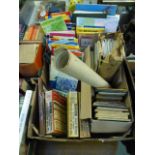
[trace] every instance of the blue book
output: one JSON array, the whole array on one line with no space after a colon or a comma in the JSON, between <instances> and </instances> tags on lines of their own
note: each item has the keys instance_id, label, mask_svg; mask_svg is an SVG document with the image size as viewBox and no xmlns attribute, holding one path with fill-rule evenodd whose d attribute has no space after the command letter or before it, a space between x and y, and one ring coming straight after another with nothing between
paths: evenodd
<instances>
[{"instance_id":1,"label":"blue book","mask_svg":"<svg viewBox=\"0 0 155 155\"><path fill-rule=\"evenodd\" d=\"M106 11L108 15L115 15L117 10L117 5L112 5L98 4L76 4L75 10L83 11L87 11L100 12L105 12Z\"/></svg>"}]
</instances>

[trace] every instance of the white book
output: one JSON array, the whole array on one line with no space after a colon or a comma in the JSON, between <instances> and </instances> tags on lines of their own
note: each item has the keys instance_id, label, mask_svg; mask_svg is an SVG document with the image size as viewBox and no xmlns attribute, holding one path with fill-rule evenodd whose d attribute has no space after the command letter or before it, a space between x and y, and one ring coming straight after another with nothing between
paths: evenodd
<instances>
[{"instance_id":1,"label":"white book","mask_svg":"<svg viewBox=\"0 0 155 155\"><path fill-rule=\"evenodd\" d=\"M24 100L24 101L20 115L19 122L19 146L20 148L20 144L21 144L24 132L25 124L26 126L26 121L30 105L33 92L32 90L27 90L26 93Z\"/></svg>"},{"instance_id":2,"label":"white book","mask_svg":"<svg viewBox=\"0 0 155 155\"><path fill-rule=\"evenodd\" d=\"M78 103L77 92L70 92L68 93L67 108L67 121L68 133L68 137L73 138L78 137L79 135L79 123L78 118L79 120L78 115Z\"/></svg>"}]
</instances>

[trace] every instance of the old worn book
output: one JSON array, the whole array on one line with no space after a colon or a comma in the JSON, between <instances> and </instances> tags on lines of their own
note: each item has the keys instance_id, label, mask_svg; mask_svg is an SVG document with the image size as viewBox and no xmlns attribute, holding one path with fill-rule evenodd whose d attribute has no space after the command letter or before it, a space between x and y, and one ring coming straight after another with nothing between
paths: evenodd
<instances>
[{"instance_id":1,"label":"old worn book","mask_svg":"<svg viewBox=\"0 0 155 155\"><path fill-rule=\"evenodd\" d=\"M91 137L90 130L90 125L89 120L80 120L79 123L80 121L79 125L80 123L80 138L87 138Z\"/></svg>"},{"instance_id":2,"label":"old worn book","mask_svg":"<svg viewBox=\"0 0 155 155\"><path fill-rule=\"evenodd\" d=\"M46 134L51 134L55 135L66 134L66 98L60 94L60 93L55 90L45 91L45 100L46 116Z\"/></svg>"},{"instance_id":3,"label":"old worn book","mask_svg":"<svg viewBox=\"0 0 155 155\"><path fill-rule=\"evenodd\" d=\"M67 104L67 134L69 138L72 138L79 137L79 124L78 109L78 101L77 92L70 92L68 93Z\"/></svg>"},{"instance_id":4,"label":"old worn book","mask_svg":"<svg viewBox=\"0 0 155 155\"><path fill-rule=\"evenodd\" d=\"M97 99L95 100L102 101L108 100L111 101L122 101L123 99L123 97L121 96L109 96L97 94L95 98Z\"/></svg>"},{"instance_id":5,"label":"old worn book","mask_svg":"<svg viewBox=\"0 0 155 155\"><path fill-rule=\"evenodd\" d=\"M111 113L104 111L106 112L100 113L102 112L98 112L95 114L95 118L99 119L100 120L109 120L124 121L130 121L129 117L129 113L118 112L117 114L117 112Z\"/></svg>"},{"instance_id":6,"label":"old worn book","mask_svg":"<svg viewBox=\"0 0 155 155\"><path fill-rule=\"evenodd\" d=\"M107 120L103 121L104 120L92 120L91 123L91 132L94 133L121 133L125 132L131 127L132 123L131 121L126 122L124 121L113 121L109 120L111 121Z\"/></svg>"},{"instance_id":7,"label":"old worn book","mask_svg":"<svg viewBox=\"0 0 155 155\"><path fill-rule=\"evenodd\" d=\"M95 101L94 103L93 101L93 106L96 107L104 107L115 108L119 108L126 109L126 106L124 102L116 101Z\"/></svg>"},{"instance_id":8,"label":"old worn book","mask_svg":"<svg viewBox=\"0 0 155 155\"><path fill-rule=\"evenodd\" d=\"M95 108L96 113L97 112L101 112L99 111L103 112L102 111L117 112L128 112L128 109L126 108L122 108L108 107L99 107Z\"/></svg>"}]
</instances>

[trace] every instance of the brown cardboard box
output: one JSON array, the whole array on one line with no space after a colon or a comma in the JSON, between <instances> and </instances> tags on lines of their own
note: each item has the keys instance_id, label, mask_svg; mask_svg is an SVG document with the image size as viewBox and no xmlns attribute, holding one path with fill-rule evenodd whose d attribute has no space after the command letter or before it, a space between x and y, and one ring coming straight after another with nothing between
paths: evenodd
<instances>
[{"instance_id":1,"label":"brown cardboard box","mask_svg":"<svg viewBox=\"0 0 155 155\"><path fill-rule=\"evenodd\" d=\"M80 109L80 119L87 119L92 118L92 100L91 93L92 95L91 86L87 84L86 83L81 81L81 94ZM87 47L85 51L85 62L90 68L91 64L90 48L91 47Z\"/></svg>"},{"instance_id":2,"label":"brown cardboard box","mask_svg":"<svg viewBox=\"0 0 155 155\"><path fill-rule=\"evenodd\" d=\"M40 135L39 130L39 117L38 102L36 102L33 104L33 108L31 110L31 115L29 121L28 134L28 138L34 140L42 141L55 142L65 142L70 143L68 142L80 143L78 142L82 143L83 141L84 145L86 142L98 142L103 144L103 142L109 142L125 140L129 140L133 139L133 135L129 134L131 135L125 136L127 135L120 136L116 135L115 137L106 137L102 136L101 138L93 137L88 136L88 134L76 139L69 139L66 137L64 137L56 138L49 135L48 136L46 135L44 136ZM117 78L119 79L117 85L118 87L116 88L120 89L124 88L122 89L128 88L126 81L121 81L120 79L122 78ZM92 102L89 102L90 104L91 105L89 110L88 111L92 111ZM91 98L91 94L90 92L88 96L90 100ZM128 102L128 106L131 106L131 103ZM41 79L46 79L44 75L43 78ZM84 109L85 112L87 112L87 110ZM87 106L86 109L88 109ZM45 68L47 69L46 66ZM44 80L46 81L48 80ZM84 120L86 120L85 118ZM85 97L86 99L86 96ZM88 113L87 114L88 116Z\"/></svg>"},{"instance_id":3,"label":"brown cardboard box","mask_svg":"<svg viewBox=\"0 0 155 155\"><path fill-rule=\"evenodd\" d=\"M98 50L99 55L98 62L98 67L97 71L105 80L110 81L115 74L118 70L122 63L124 58L125 58L124 41L122 33L117 32L117 33L110 34L106 36L103 36L103 38L112 38L114 43L113 44L111 51L103 58L104 54L103 55L104 51L100 41L98 41L95 45L96 48L95 49L96 51L95 52L96 54ZM102 39L101 40L102 42Z\"/></svg>"},{"instance_id":4,"label":"brown cardboard box","mask_svg":"<svg viewBox=\"0 0 155 155\"><path fill-rule=\"evenodd\" d=\"M42 57L43 51L41 42L40 44L35 43L37 44L20 44L19 51L19 71L22 76L27 77L31 77L36 76L38 72L42 67Z\"/></svg>"}]
</instances>

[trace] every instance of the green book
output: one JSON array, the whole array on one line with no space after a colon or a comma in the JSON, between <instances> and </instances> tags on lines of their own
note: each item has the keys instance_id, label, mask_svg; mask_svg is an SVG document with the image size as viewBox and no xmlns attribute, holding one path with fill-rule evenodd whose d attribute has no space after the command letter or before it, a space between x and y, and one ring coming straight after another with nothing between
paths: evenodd
<instances>
[{"instance_id":1,"label":"green book","mask_svg":"<svg viewBox=\"0 0 155 155\"><path fill-rule=\"evenodd\" d=\"M47 32L56 31L63 31L67 30L67 27L64 21L63 17L59 16L60 17L57 17L45 20L45 21L40 22L42 28L45 34L49 33Z\"/></svg>"}]
</instances>

